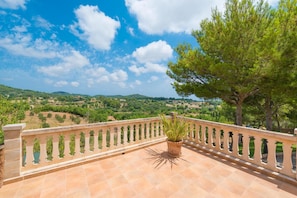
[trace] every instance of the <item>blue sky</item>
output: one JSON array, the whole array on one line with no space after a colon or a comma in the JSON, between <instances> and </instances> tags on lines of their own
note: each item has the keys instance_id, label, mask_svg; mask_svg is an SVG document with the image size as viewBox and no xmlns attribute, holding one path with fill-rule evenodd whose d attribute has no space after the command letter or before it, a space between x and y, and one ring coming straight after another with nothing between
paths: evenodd
<instances>
[{"instance_id":1,"label":"blue sky","mask_svg":"<svg viewBox=\"0 0 297 198\"><path fill-rule=\"evenodd\" d=\"M172 81L166 74L167 62L176 60L174 49L178 44L186 42L198 46L191 34L192 29L198 29L201 20L210 17L211 9L216 7L223 11L225 2L221 0L67 0L0 0L0 84L17 88L48 92L65 91L70 93L94 95L122 95L139 94L156 97L179 97L171 85ZM276 4L277 0L269 0L270 5Z\"/></svg>"}]
</instances>

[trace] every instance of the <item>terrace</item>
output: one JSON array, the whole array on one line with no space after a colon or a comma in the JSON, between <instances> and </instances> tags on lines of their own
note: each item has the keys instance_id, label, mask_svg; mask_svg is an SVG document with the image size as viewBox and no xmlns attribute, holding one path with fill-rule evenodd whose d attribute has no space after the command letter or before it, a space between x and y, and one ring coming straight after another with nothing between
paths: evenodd
<instances>
[{"instance_id":1,"label":"terrace","mask_svg":"<svg viewBox=\"0 0 297 198\"><path fill-rule=\"evenodd\" d=\"M189 124L188 132L180 159L168 157L165 139L159 118L147 118L130 120L32 130L25 130L25 124L17 124L4 126L5 143L4 184L0 190L0 195L4 197L143 197L267 197L297 197L296 151L297 134L286 134L189 118L185 118Z\"/></svg>"}]
</instances>

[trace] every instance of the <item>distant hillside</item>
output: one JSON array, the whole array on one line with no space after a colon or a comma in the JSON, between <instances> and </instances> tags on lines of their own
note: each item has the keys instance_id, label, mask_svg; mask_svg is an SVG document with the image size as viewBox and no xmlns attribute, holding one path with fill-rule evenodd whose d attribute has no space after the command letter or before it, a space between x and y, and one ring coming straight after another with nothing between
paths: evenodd
<instances>
[{"instance_id":1,"label":"distant hillside","mask_svg":"<svg viewBox=\"0 0 297 198\"><path fill-rule=\"evenodd\" d=\"M52 94L57 95L72 95L70 93L62 91L58 91L56 92L52 92Z\"/></svg>"},{"instance_id":2,"label":"distant hillside","mask_svg":"<svg viewBox=\"0 0 297 198\"><path fill-rule=\"evenodd\" d=\"M7 97L11 97L13 98L22 96L23 97L32 97L30 96L44 97L49 95L49 93L42 92L29 90L15 88L3 85L0 84L0 95Z\"/></svg>"},{"instance_id":3,"label":"distant hillside","mask_svg":"<svg viewBox=\"0 0 297 198\"><path fill-rule=\"evenodd\" d=\"M117 95L105 96L103 97L116 98L131 99L149 99L153 97L150 97L138 94L133 94L131 95L124 96L122 95Z\"/></svg>"},{"instance_id":4,"label":"distant hillside","mask_svg":"<svg viewBox=\"0 0 297 198\"><path fill-rule=\"evenodd\" d=\"M107 97L111 98L128 99L144 99L163 100L180 100L182 99L180 98L176 98L156 97L151 97L138 94L134 94L125 96L121 95L109 95L111 96L97 95L93 96L81 94L74 94L62 91L53 92L51 93L35 91L31 90L21 89L11 87L3 85L0 84L0 95L7 97L14 98L21 97L25 98L30 97L40 97L47 98L61 96L75 96L94 97ZM193 100L191 99L184 99L184 98L181 100L191 101Z\"/></svg>"}]
</instances>

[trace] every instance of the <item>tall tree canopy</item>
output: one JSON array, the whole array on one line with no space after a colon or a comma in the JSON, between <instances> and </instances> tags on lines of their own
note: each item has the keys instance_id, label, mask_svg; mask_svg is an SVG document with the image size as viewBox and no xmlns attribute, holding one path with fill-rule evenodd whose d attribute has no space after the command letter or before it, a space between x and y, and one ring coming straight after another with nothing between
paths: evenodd
<instances>
[{"instance_id":1,"label":"tall tree canopy","mask_svg":"<svg viewBox=\"0 0 297 198\"><path fill-rule=\"evenodd\" d=\"M280 107L285 104L292 103L296 97L297 89L297 47L297 0L280 0L277 10L273 10L273 22L267 29L266 34L262 41L259 53L262 67L265 68L265 72L261 72L261 80L258 86L260 90L259 95L264 98L264 110L266 117L266 128L270 130L272 129L272 119L273 115L277 114Z\"/></svg>"},{"instance_id":2,"label":"tall tree canopy","mask_svg":"<svg viewBox=\"0 0 297 198\"><path fill-rule=\"evenodd\" d=\"M173 86L179 95L189 95L193 94L202 98L220 98L226 102L236 106L236 125L242 125L242 107L245 100L249 97L259 92L259 85L261 81L261 73L265 72L265 68L261 62L261 53L259 53L263 39L267 33L267 28L270 27L273 18L270 6L262 0L255 2L252 0L227 0L225 12L221 13L216 9L213 10L211 19L206 19L201 22L200 29L192 32L200 47L194 48L187 44L181 44L176 49L178 57L176 62L169 62L167 73L175 81Z\"/></svg>"}]
</instances>

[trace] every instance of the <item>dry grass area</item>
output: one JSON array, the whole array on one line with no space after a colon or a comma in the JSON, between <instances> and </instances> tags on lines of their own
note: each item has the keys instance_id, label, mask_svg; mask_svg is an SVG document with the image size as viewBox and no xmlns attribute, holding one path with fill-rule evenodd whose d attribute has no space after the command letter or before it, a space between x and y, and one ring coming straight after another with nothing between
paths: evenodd
<instances>
[{"instance_id":1,"label":"dry grass area","mask_svg":"<svg viewBox=\"0 0 297 198\"><path fill-rule=\"evenodd\" d=\"M46 117L46 123L47 123L52 127L62 126L75 125L76 123L71 120L70 117L73 114L67 113L55 112L42 112L43 116ZM27 111L25 120L22 120L22 123L26 123L26 128L24 129L33 129L42 128L42 121L38 118L38 114L34 114L34 116L30 116L30 111ZM61 116L62 118L65 114L66 117L63 123L60 123L55 117L56 114ZM80 124L84 124L88 122L82 118L80 118ZM50 113L53 115L49 118L48 115ZM75 116L74 114L73 116Z\"/></svg>"}]
</instances>

